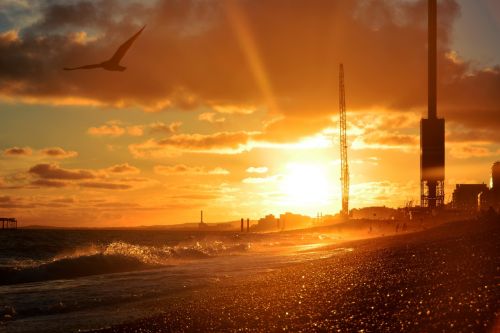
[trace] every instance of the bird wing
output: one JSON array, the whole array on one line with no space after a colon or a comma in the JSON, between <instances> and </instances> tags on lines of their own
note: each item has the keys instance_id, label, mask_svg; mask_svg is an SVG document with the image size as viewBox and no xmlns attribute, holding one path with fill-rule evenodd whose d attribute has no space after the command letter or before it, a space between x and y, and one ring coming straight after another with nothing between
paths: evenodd
<instances>
[{"instance_id":1,"label":"bird wing","mask_svg":"<svg viewBox=\"0 0 500 333\"><path fill-rule=\"evenodd\" d=\"M73 67L67 68L69 67L62 68L65 70L70 70L87 69L93 69L102 67L102 64L100 63L98 64L94 64L86 65L77 67Z\"/></svg>"},{"instance_id":2,"label":"bird wing","mask_svg":"<svg viewBox=\"0 0 500 333\"><path fill-rule=\"evenodd\" d=\"M142 28L135 34L120 46L108 62L118 65L120 61L131 46L145 28L147 26L145 26Z\"/></svg>"}]
</instances>

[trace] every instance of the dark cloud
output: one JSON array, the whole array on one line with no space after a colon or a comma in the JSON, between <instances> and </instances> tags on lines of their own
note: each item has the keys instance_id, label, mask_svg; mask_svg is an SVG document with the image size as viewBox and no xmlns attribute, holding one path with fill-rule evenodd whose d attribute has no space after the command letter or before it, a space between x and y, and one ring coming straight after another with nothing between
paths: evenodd
<instances>
[{"instance_id":1,"label":"dark cloud","mask_svg":"<svg viewBox=\"0 0 500 333\"><path fill-rule=\"evenodd\" d=\"M39 179L34 181L33 182L32 180L31 185L35 186L46 187L50 187L59 188L67 186L67 183L59 181L50 180L46 179Z\"/></svg>"},{"instance_id":2,"label":"dark cloud","mask_svg":"<svg viewBox=\"0 0 500 333\"><path fill-rule=\"evenodd\" d=\"M79 184L80 186L88 188L102 189L113 190L124 190L132 188L132 186L130 185L114 183L106 182L84 182Z\"/></svg>"},{"instance_id":3,"label":"dark cloud","mask_svg":"<svg viewBox=\"0 0 500 333\"><path fill-rule=\"evenodd\" d=\"M76 180L91 179L95 178L95 174L93 172L86 170L78 170L64 169L60 167L56 164L38 164L29 169L29 173L36 175L41 178L44 179L69 180Z\"/></svg>"},{"instance_id":4,"label":"dark cloud","mask_svg":"<svg viewBox=\"0 0 500 333\"><path fill-rule=\"evenodd\" d=\"M338 63L345 63L348 109L357 110L379 107L402 111L426 107L426 1L355 0L351 1L318 0L313 2L304 0L288 0L285 7L280 0L252 1L237 0L231 1L158 1L155 6L97 0L66 3L50 3L44 7L40 21L20 32L18 40L0 39L0 92L6 95L45 99L76 98L114 105L139 104L152 111L176 106L188 109L201 105L265 105L272 112L285 117L281 122L270 125L269 138L279 141L294 135L294 131L282 131L281 127L292 126L295 119L311 118L306 132L321 130L321 120L337 112ZM458 61L449 55L451 27L460 10L455 0L444 0L439 3L440 40L439 55L439 114L450 120L472 127L498 128L500 69L495 67L487 71L475 71L470 63ZM66 73L59 69L64 66L103 60L114 52L115 47L145 23L149 25L123 60L128 69L123 73L96 71ZM75 33L87 32L79 39L75 39Z\"/></svg>"}]
</instances>

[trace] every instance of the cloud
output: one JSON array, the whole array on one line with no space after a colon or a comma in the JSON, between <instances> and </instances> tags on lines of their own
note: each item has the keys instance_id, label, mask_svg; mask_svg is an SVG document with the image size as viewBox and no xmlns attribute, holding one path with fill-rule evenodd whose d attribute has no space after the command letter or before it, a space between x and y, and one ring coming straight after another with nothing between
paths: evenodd
<instances>
[{"instance_id":1,"label":"cloud","mask_svg":"<svg viewBox=\"0 0 500 333\"><path fill-rule=\"evenodd\" d=\"M19 42L19 32L16 30L10 30L0 33L0 43L10 44L11 43L15 43Z\"/></svg>"},{"instance_id":2,"label":"cloud","mask_svg":"<svg viewBox=\"0 0 500 333\"><path fill-rule=\"evenodd\" d=\"M25 147L21 148L17 147L13 147L4 150L4 156L30 156L34 155L34 157L45 157L59 159L63 159L70 158L78 156L78 153L75 151L68 151L60 147L54 147L44 148L37 151L35 155L33 153L33 149L30 147Z\"/></svg>"},{"instance_id":3,"label":"cloud","mask_svg":"<svg viewBox=\"0 0 500 333\"><path fill-rule=\"evenodd\" d=\"M157 1L153 4L95 0L63 3L51 2L43 5L39 19L17 31L2 34L0 48L3 59L0 69L0 94L26 100L80 102L116 106L139 105L149 110L175 108L192 109L204 104L219 113L250 113L261 107L286 118L307 117L321 119L336 112L338 64L344 59L346 70L347 103L350 110L361 110L374 107L405 111L426 108L426 1L321 1L289 0L285 9L279 1L236 1L224 2L188 0L180 2ZM500 68L474 70L472 63L450 56L451 26L460 12L456 0L440 1L439 93L440 99L440 113L448 119L476 128L482 125L491 128L499 126L496 115L500 105L497 95L500 77ZM146 22L155 29L146 30L123 60L128 69L118 78L102 71L68 73L58 70L64 65L78 64L108 56L124 40L139 28L131 22ZM294 136L292 130L279 132L284 136ZM120 13L119 19L110 19L116 12ZM276 140L286 140L276 133ZM471 109L476 119L470 120ZM279 16L268 14L278 12Z\"/></svg>"},{"instance_id":4,"label":"cloud","mask_svg":"<svg viewBox=\"0 0 500 333\"><path fill-rule=\"evenodd\" d=\"M78 156L78 153L75 151L67 151L62 148L58 147L50 147L52 148L47 148L40 150L40 153L45 156L53 158L62 159L70 158Z\"/></svg>"},{"instance_id":5,"label":"cloud","mask_svg":"<svg viewBox=\"0 0 500 333\"><path fill-rule=\"evenodd\" d=\"M147 125L140 125L124 126L118 121L111 121L106 124L101 126L95 127L90 127L87 131L87 133L93 136L104 137L104 136L113 137L120 137L124 135L139 137L144 135L145 130L149 128L151 133L156 134L170 135L176 133L182 124L181 122L173 122L169 124L166 124L162 122L157 122Z\"/></svg>"},{"instance_id":6,"label":"cloud","mask_svg":"<svg viewBox=\"0 0 500 333\"><path fill-rule=\"evenodd\" d=\"M125 184L106 182L85 182L78 184L82 187L98 189L115 190L125 190L130 189L133 187L131 185Z\"/></svg>"},{"instance_id":7,"label":"cloud","mask_svg":"<svg viewBox=\"0 0 500 333\"><path fill-rule=\"evenodd\" d=\"M158 141L158 144L162 146L171 147L181 149L197 151L202 151L233 150L242 150L249 140L249 133L240 131L242 132L220 132L206 135L202 134L180 134Z\"/></svg>"},{"instance_id":8,"label":"cloud","mask_svg":"<svg viewBox=\"0 0 500 333\"><path fill-rule=\"evenodd\" d=\"M158 165L154 167L155 173L162 175L170 176L175 175L227 175L231 173L228 170L218 167L208 170L203 167L192 167L181 164L176 165Z\"/></svg>"},{"instance_id":9,"label":"cloud","mask_svg":"<svg viewBox=\"0 0 500 333\"><path fill-rule=\"evenodd\" d=\"M307 116L290 116L286 117L282 117L274 120L266 124L263 132L254 136L255 140L271 142L283 143L292 141L296 141L303 138L311 136L318 133L332 125L330 117L325 117L317 116L313 117Z\"/></svg>"},{"instance_id":10,"label":"cloud","mask_svg":"<svg viewBox=\"0 0 500 333\"><path fill-rule=\"evenodd\" d=\"M500 149L496 148L487 142L483 143L479 142L464 142L462 143L454 143L449 146L449 152L452 157L459 159L479 158L500 156Z\"/></svg>"},{"instance_id":11,"label":"cloud","mask_svg":"<svg viewBox=\"0 0 500 333\"><path fill-rule=\"evenodd\" d=\"M198 120L202 121L206 121L210 123L221 123L225 122L226 118L222 117L217 118L217 113L213 112L204 112L206 113L202 113L198 116Z\"/></svg>"},{"instance_id":12,"label":"cloud","mask_svg":"<svg viewBox=\"0 0 500 333\"><path fill-rule=\"evenodd\" d=\"M135 136L142 136L144 133L144 126L139 125L129 126L121 126L120 121L111 121L106 124L98 127L90 127L87 131L87 133L93 136L104 137L104 136L113 137L119 137L124 135Z\"/></svg>"},{"instance_id":13,"label":"cloud","mask_svg":"<svg viewBox=\"0 0 500 333\"><path fill-rule=\"evenodd\" d=\"M276 182L281 176L277 175L272 175L274 176L262 177L249 177L242 180L243 183L248 184L260 184Z\"/></svg>"},{"instance_id":14,"label":"cloud","mask_svg":"<svg viewBox=\"0 0 500 333\"><path fill-rule=\"evenodd\" d=\"M379 206L386 205L389 199L392 205L401 207L410 201L418 198L418 192L415 192L416 185L412 182L403 183L384 180L380 181L351 184L350 190L353 201L353 206L357 207L370 206Z\"/></svg>"},{"instance_id":15,"label":"cloud","mask_svg":"<svg viewBox=\"0 0 500 333\"><path fill-rule=\"evenodd\" d=\"M256 173L261 174L269 172L267 167L250 167L246 169L247 174L248 173Z\"/></svg>"},{"instance_id":16,"label":"cloud","mask_svg":"<svg viewBox=\"0 0 500 333\"><path fill-rule=\"evenodd\" d=\"M128 135L133 136L141 136L144 134L144 130L142 126L128 126L126 130Z\"/></svg>"},{"instance_id":17,"label":"cloud","mask_svg":"<svg viewBox=\"0 0 500 333\"><path fill-rule=\"evenodd\" d=\"M87 133L93 136L103 136L118 137L123 135L126 131L124 128L119 126L115 124L111 124L107 125L103 125L98 127L90 127L87 131Z\"/></svg>"},{"instance_id":18,"label":"cloud","mask_svg":"<svg viewBox=\"0 0 500 333\"><path fill-rule=\"evenodd\" d=\"M249 105L213 105L212 108L215 111L219 113L226 114L243 114L248 115L254 113L256 110L255 106Z\"/></svg>"},{"instance_id":19,"label":"cloud","mask_svg":"<svg viewBox=\"0 0 500 333\"><path fill-rule=\"evenodd\" d=\"M88 170L68 169L64 169L60 167L56 164L37 164L29 169L29 173L37 176L43 179L68 180L75 180L92 179L96 177L94 173Z\"/></svg>"},{"instance_id":20,"label":"cloud","mask_svg":"<svg viewBox=\"0 0 500 333\"><path fill-rule=\"evenodd\" d=\"M417 147L419 143L419 135L412 135L397 133L392 133L388 131L379 131L381 130L367 133L363 135L363 141L368 148L370 146L380 148L390 148L413 147Z\"/></svg>"},{"instance_id":21,"label":"cloud","mask_svg":"<svg viewBox=\"0 0 500 333\"><path fill-rule=\"evenodd\" d=\"M3 151L4 156L16 157L17 156L28 156L32 155L32 149L29 147L19 148L21 147L11 147L13 148L8 148Z\"/></svg>"},{"instance_id":22,"label":"cloud","mask_svg":"<svg viewBox=\"0 0 500 333\"><path fill-rule=\"evenodd\" d=\"M51 180L45 179L38 179L33 181L29 184L36 186L43 187L50 187L57 188L66 187L68 184L64 182Z\"/></svg>"},{"instance_id":23,"label":"cloud","mask_svg":"<svg viewBox=\"0 0 500 333\"><path fill-rule=\"evenodd\" d=\"M152 133L157 133L166 135L170 135L178 132L179 129L182 124L182 122L177 121L169 124L166 124L162 122L156 122L149 125L150 128Z\"/></svg>"},{"instance_id":24,"label":"cloud","mask_svg":"<svg viewBox=\"0 0 500 333\"><path fill-rule=\"evenodd\" d=\"M136 174L140 173L140 169L136 167L132 166L127 163L122 163L124 164L120 164L112 166L106 169L107 172L117 174Z\"/></svg>"},{"instance_id":25,"label":"cloud","mask_svg":"<svg viewBox=\"0 0 500 333\"><path fill-rule=\"evenodd\" d=\"M129 150L134 157L139 158L156 158L175 155L184 152L204 153L225 154L238 154L250 148L248 146L251 134L241 131L239 132L219 132L211 134L178 134L159 140L151 139L143 143L129 145Z\"/></svg>"}]
</instances>

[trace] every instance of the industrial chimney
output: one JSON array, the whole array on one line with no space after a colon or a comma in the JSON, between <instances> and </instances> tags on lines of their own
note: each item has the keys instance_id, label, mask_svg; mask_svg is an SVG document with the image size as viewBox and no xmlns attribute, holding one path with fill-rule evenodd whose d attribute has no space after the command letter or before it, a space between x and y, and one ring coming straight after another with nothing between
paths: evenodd
<instances>
[{"instance_id":1,"label":"industrial chimney","mask_svg":"<svg viewBox=\"0 0 500 333\"><path fill-rule=\"evenodd\" d=\"M420 167L421 173L421 206L425 208L434 209L444 206L445 153L445 120L437 118L437 0L428 0L428 118L421 119L421 146Z\"/></svg>"}]
</instances>

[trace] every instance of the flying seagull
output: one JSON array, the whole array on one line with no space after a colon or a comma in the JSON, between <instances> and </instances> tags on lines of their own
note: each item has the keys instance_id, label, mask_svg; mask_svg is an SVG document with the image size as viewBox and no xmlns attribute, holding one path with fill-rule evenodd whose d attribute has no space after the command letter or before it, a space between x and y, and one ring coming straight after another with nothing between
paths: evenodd
<instances>
[{"instance_id":1,"label":"flying seagull","mask_svg":"<svg viewBox=\"0 0 500 333\"><path fill-rule=\"evenodd\" d=\"M68 67L62 68L65 70L91 69L100 68L110 71L123 71L127 68L119 64L121 60L124 56L128 50L144 29L147 26L144 26L134 35L121 45L110 59L100 63L68 68Z\"/></svg>"}]
</instances>

